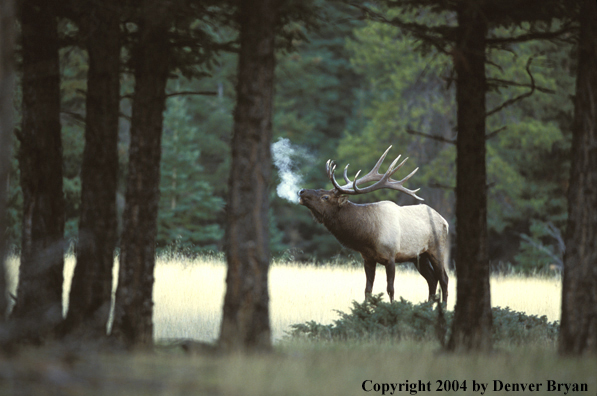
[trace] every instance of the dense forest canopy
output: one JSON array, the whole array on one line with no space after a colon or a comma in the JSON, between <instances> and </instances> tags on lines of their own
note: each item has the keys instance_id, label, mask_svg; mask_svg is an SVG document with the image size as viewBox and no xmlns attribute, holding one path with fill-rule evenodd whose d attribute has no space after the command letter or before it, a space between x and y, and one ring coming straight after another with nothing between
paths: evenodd
<instances>
[{"instance_id":1,"label":"dense forest canopy","mask_svg":"<svg viewBox=\"0 0 597 396\"><path fill-rule=\"evenodd\" d=\"M421 40L375 18L361 18L358 10L336 2L316 2L320 14L308 20L286 20L278 48L273 124L274 142L287 138L293 150L289 171L301 176L295 188L331 188L323 167L329 157L343 166L349 163L351 178L358 169L368 170L390 144L394 146L390 154L411 157L402 171L405 175L417 166L421 168L409 182L409 188L421 188L420 195L454 226L455 146L456 111L451 56L430 45L423 49ZM513 103L487 118L487 133L496 132L487 143L489 257L494 269L512 266L525 271L539 271L561 266L567 206L566 193L569 171L570 130L576 66L571 39L565 35L556 40L537 40L513 43L488 50L486 71L489 87L487 102L488 111L511 99ZM229 142L232 132L237 63L235 27L224 17L207 17L181 26L180 37L189 31L215 48L191 67L184 63L185 46L176 54L179 65L169 74L162 146L161 177L157 243L160 249L173 248L193 252L223 250L224 208L230 162ZM87 53L76 40L80 32L65 16L59 22L60 48L61 106L66 224L66 238L76 242L81 195L80 176L84 142L85 96L88 67ZM274 255L303 260L327 260L351 255L295 201L279 197L275 188L283 176L277 173L270 188L271 249ZM121 77L120 126L118 140L119 163L118 212L123 212L131 113L132 76L125 70ZM15 153L10 180L8 234L11 245L19 247L22 207L18 164ZM434 21L432 13L390 9L384 11L389 19L396 13L419 23L449 23L454 16L445 12L443 21ZM415 204L413 199L395 192L381 191L358 199L361 203L385 198L401 204ZM530 28L524 25L492 28L491 37L521 34ZM17 89L15 123L19 125L20 94ZM126 45L123 51L125 61L131 55ZM525 99L513 100L532 91Z\"/></svg>"}]
</instances>

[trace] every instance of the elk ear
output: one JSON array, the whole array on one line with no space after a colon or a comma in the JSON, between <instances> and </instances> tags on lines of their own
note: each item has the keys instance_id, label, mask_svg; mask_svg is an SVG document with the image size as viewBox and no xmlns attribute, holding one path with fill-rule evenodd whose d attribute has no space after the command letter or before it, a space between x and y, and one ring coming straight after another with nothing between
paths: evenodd
<instances>
[{"instance_id":1,"label":"elk ear","mask_svg":"<svg viewBox=\"0 0 597 396\"><path fill-rule=\"evenodd\" d=\"M345 196L340 196L338 199L338 203L340 207L344 205L348 200L349 199Z\"/></svg>"}]
</instances>

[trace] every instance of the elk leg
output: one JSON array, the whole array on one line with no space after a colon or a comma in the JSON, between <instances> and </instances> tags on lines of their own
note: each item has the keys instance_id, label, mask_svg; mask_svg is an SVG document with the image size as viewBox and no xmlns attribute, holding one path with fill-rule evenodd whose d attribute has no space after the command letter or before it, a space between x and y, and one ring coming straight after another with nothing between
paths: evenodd
<instances>
[{"instance_id":1,"label":"elk leg","mask_svg":"<svg viewBox=\"0 0 597 396\"><path fill-rule=\"evenodd\" d=\"M394 298L394 289L395 267L395 261L393 260L388 260L388 264L385 264L387 279L387 291L390 298L390 302L393 302Z\"/></svg>"},{"instance_id":2,"label":"elk leg","mask_svg":"<svg viewBox=\"0 0 597 396\"><path fill-rule=\"evenodd\" d=\"M438 281L434 273L434 270L430 261L429 255L425 254L421 254L418 258L414 263L418 270L420 274L424 277L428 284L428 288L429 292L428 301L432 300L436 293Z\"/></svg>"},{"instance_id":3,"label":"elk leg","mask_svg":"<svg viewBox=\"0 0 597 396\"><path fill-rule=\"evenodd\" d=\"M371 260L365 259L364 264L365 271L366 275L365 299L368 300L371 296L375 275L376 266L377 262L375 260Z\"/></svg>"},{"instance_id":4,"label":"elk leg","mask_svg":"<svg viewBox=\"0 0 597 396\"><path fill-rule=\"evenodd\" d=\"M442 293L442 303L447 303L448 293L448 276L446 272L445 267L441 260L434 256L429 253L429 260L431 264L432 270L433 268L434 277L439 280L440 285Z\"/></svg>"},{"instance_id":5,"label":"elk leg","mask_svg":"<svg viewBox=\"0 0 597 396\"><path fill-rule=\"evenodd\" d=\"M442 291L442 303L447 303L448 295L448 284L449 280L448 276L444 267L442 265L442 268L435 272L439 272L439 276L438 274L441 289Z\"/></svg>"}]
</instances>

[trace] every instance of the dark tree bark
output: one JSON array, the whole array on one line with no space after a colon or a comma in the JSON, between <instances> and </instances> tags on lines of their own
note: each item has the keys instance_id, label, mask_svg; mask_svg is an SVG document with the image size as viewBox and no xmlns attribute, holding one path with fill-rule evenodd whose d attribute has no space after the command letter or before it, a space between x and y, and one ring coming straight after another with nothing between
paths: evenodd
<instances>
[{"instance_id":1,"label":"dark tree bark","mask_svg":"<svg viewBox=\"0 0 597 396\"><path fill-rule=\"evenodd\" d=\"M21 4L22 50L23 68L22 87L23 95L21 143L19 157L24 211L23 215L20 275L17 294L17 302L13 310L13 316L19 323L20 335L23 339L33 342L40 342L53 333L55 328L62 320L64 201L63 195L61 129L59 117L60 104L57 24L52 5L45 0L23 0Z\"/></svg>"},{"instance_id":2,"label":"dark tree bark","mask_svg":"<svg viewBox=\"0 0 597 396\"><path fill-rule=\"evenodd\" d=\"M6 206L8 194L7 188L10 169L10 164L13 128L13 109L14 77L14 56L15 20L13 0L0 0L0 56L0 345L4 343L7 335L3 326L8 305L6 294L5 260L7 253L6 234Z\"/></svg>"},{"instance_id":3,"label":"dark tree bark","mask_svg":"<svg viewBox=\"0 0 597 396\"><path fill-rule=\"evenodd\" d=\"M573 139L571 155L572 163L568 197L568 217L564 263L561 326L559 345L559 353L578 355L585 353L597 354L597 250L595 246L597 239L597 24L597 3L593 0L581 0L580 25L580 33L578 45L578 61L573 132Z\"/></svg>"},{"instance_id":4,"label":"dark tree bark","mask_svg":"<svg viewBox=\"0 0 597 396\"><path fill-rule=\"evenodd\" d=\"M118 160L117 148L119 112L119 71L120 63L119 22L118 1L91 2L81 24L87 35L87 49L89 57L89 68L87 80L85 144L81 174L82 191L76 266L71 287L69 307L64 330L68 333L79 330L91 337L105 336L111 302L112 280L112 269L114 262L114 250L117 237L117 222L116 199Z\"/></svg>"},{"instance_id":5,"label":"dark tree bark","mask_svg":"<svg viewBox=\"0 0 597 396\"><path fill-rule=\"evenodd\" d=\"M269 250L268 211L269 207L268 190L271 177L271 157L270 148L272 129L272 110L275 61L274 54L274 42L278 8L278 0L255 0L240 2L240 48L237 91L237 102L234 115L234 133L232 141L232 160L227 207L226 251L228 266L222 324L219 342L223 350L266 350L271 348L271 340L269 316L268 274L270 254Z\"/></svg>"},{"instance_id":6,"label":"dark tree bark","mask_svg":"<svg viewBox=\"0 0 597 396\"><path fill-rule=\"evenodd\" d=\"M486 18L480 11L480 2L476 0L463 3L458 11L459 37L453 54L457 80L456 90L458 135L457 142L457 180L456 193L457 243L456 266L458 282L452 335L447 347L452 350L487 350L491 348L491 332L492 320L490 300L489 265L487 250L487 214L485 126L486 111L485 100L486 89L485 70L485 54L487 26Z\"/></svg>"},{"instance_id":7,"label":"dark tree bark","mask_svg":"<svg viewBox=\"0 0 597 396\"><path fill-rule=\"evenodd\" d=\"M152 344L153 327L152 318L153 306L152 295L153 291L160 175L161 141L166 84L168 75L169 53L168 31L166 2L158 0L147 0L143 6L139 27L139 43L134 53L135 81L135 89L133 100L126 201L123 219L124 227L121 243L119 276L112 333L115 338L129 347L140 347Z\"/></svg>"}]
</instances>

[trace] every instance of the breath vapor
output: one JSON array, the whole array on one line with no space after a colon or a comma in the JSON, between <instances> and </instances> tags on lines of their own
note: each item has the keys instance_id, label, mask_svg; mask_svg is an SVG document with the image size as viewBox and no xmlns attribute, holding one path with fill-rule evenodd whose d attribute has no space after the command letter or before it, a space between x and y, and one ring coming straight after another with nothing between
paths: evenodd
<instances>
[{"instance_id":1,"label":"breath vapor","mask_svg":"<svg viewBox=\"0 0 597 396\"><path fill-rule=\"evenodd\" d=\"M311 157L301 148L293 145L288 138L280 138L277 142L273 143L271 147L273 161L281 180L276 190L278 196L293 203L298 203L298 198L297 193L302 183L302 175L295 169L294 160L297 156L303 159Z\"/></svg>"}]
</instances>

